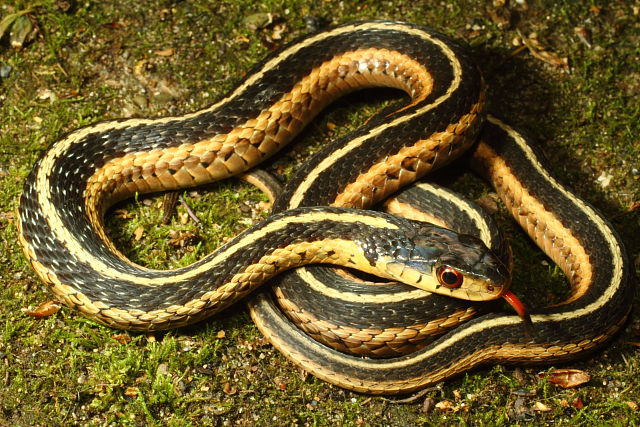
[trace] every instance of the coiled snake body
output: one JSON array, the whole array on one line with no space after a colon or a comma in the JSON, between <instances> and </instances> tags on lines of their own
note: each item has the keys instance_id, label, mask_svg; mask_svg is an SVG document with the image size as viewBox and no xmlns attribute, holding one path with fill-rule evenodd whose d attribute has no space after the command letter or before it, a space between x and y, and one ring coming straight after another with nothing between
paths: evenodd
<instances>
[{"instance_id":1,"label":"coiled snake body","mask_svg":"<svg viewBox=\"0 0 640 427\"><path fill-rule=\"evenodd\" d=\"M395 22L363 22L344 25L300 39L276 52L256 67L233 91L211 107L184 116L151 120L137 119L100 123L70 133L44 153L26 182L19 209L19 237L25 254L38 275L60 300L105 324L128 329L162 329L194 322L218 312L276 274L295 265L321 262L353 267L428 291L470 300L486 300L504 296L510 280L502 262L471 237L373 212L349 210L368 208L400 188L453 160L471 147L483 123L484 84L474 64L457 45L441 35L414 25ZM573 357L597 347L620 328L629 311L633 276L619 238L599 213L554 181L523 135L494 118L490 118L473 153L474 164L486 175L518 222L566 273L573 289L567 302L532 314L533 335L523 333L518 315L488 313L446 333L413 353L389 359L364 359L332 350L301 333L262 293L251 303L253 319L279 350L317 376L349 389L373 393L399 393L411 391L482 363L493 361L552 361ZM274 206L275 214L198 263L173 271L154 271L130 263L114 248L102 229L102 217L110 205L138 193L185 188L242 173L270 156L289 141L328 103L350 91L371 86L392 86L407 92L411 101L379 113L360 128L322 150L298 171Z\"/></svg>"}]
</instances>

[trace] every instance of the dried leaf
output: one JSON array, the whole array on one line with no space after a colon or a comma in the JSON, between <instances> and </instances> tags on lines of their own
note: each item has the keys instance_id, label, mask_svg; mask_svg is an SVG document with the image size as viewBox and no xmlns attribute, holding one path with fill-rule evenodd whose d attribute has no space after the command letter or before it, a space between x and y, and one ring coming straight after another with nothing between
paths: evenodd
<instances>
[{"instance_id":1,"label":"dried leaf","mask_svg":"<svg viewBox=\"0 0 640 427\"><path fill-rule=\"evenodd\" d=\"M591 34L589 30L583 27L574 27L574 32L578 37L586 46L590 48L592 47L592 43Z\"/></svg>"},{"instance_id":2,"label":"dried leaf","mask_svg":"<svg viewBox=\"0 0 640 427\"><path fill-rule=\"evenodd\" d=\"M13 211L10 211L6 212L0 212L0 221L5 221L12 222L15 218L15 214ZM2 172L0 170L0 177L4 176Z\"/></svg>"},{"instance_id":3,"label":"dried leaf","mask_svg":"<svg viewBox=\"0 0 640 427\"><path fill-rule=\"evenodd\" d=\"M230 383L226 382L223 386L223 392L228 395L233 395L237 393L237 387L230 385Z\"/></svg>"},{"instance_id":4,"label":"dried leaf","mask_svg":"<svg viewBox=\"0 0 640 427\"><path fill-rule=\"evenodd\" d=\"M130 342L131 341L131 337L127 334L124 333L120 334L115 334L110 337L118 341L122 344L126 344Z\"/></svg>"},{"instance_id":5,"label":"dried leaf","mask_svg":"<svg viewBox=\"0 0 640 427\"><path fill-rule=\"evenodd\" d=\"M134 237L136 241L140 241L142 239L144 232L144 228L140 226L134 230Z\"/></svg>"},{"instance_id":6,"label":"dried leaf","mask_svg":"<svg viewBox=\"0 0 640 427\"><path fill-rule=\"evenodd\" d=\"M432 397L427 397L424 401L421 409L422 413L427 414L429 414L433 410L436 405L435 401Z\"/></svg>"},{"instance_id":7,"label":"dried leaf","mask_svg":"<svg viewBox=\"0 0 640 427\"><path fill-rule=\"evenodd\" d=\"M525 45L533 56L538 59L551 65L562 68L567 69L569 65L567 57L560 57L558 54L551 52L545 48L541 44L533 34L529 37L524 37L521 33L520 36Z\"/></svg>"},{"instance_id":8,"label":"dried leaf","mask_svg":"<svg viewBox=\"0 0 640 427\"><path fill-rule=\"evenodd\" d=\"M73 0L57 0L56 2L56 6L63 12L67 12L72 8L73 4Z\"/></svg>"},{"instance_id":9,"label":"dried leaf","mask_svg":"<svg viewBox=\"0 0 640 427\"><path fill-rule=\"evenodd\" d=\"M502 30L507 29L511 27L512 19L512 15L510 9L499 6L495 8L487 8L487 11L492 21Z\"/></svg>"},{"instance_id":10,"label":"dried leaf","mask_svg":"<svg viewBox=\"0 0 640 427\"><path fill-rule=\"evenodd\" d=\"M106 23L102 25L103 27L113 29L118 29L127 28L127 23L123 22L109 22L111 23Z\"/></svg>"},{"instance_id":11,"label":"dried leaf","mask_svg":"<svg viewBox=\"0 0 640 427\"><path fill-rule=\"evenodd\" d=\"M135 398L138 396L139 392L138 388L130 386L126 388L124 393L126 397Z\"/></svg>"},{"instance_id":12,"label":"dried leaf","mask_svg":"<svg viewBox=\"0 0 640 427\"><path fill-rule=\"evenodd\" d=\"M552 408L546 405L541 402L537 401L537 403L536 401L533 408L535 411L542 412L549 412L553 409Z\"/></svg>"},{"instance_id":13,"label":"dried leaf","mask_svg":"<svg viewBox=\"0 0 640 427\"><path fill-rule=\"evenodd\" d=\"M189 230L179 231L174 230L170 230L169 235L170 238L168 242L171 246L176 247L184 247L189 245L193 243L197 240L197 236L193 232Z\"/></svg>"},{"instance_id":14,"label":"dried leaf","mask_svg":"<svg viewBox=\"0 0 640 427\"><path fill-rule=\"evenodd\" d=\"M571 405L577 409L582 409L584 408L584 404L582 400L578 397L572 403L571 401Z\"/></svg>"},{"instance_id":15,"label":"dried leaf","mask_svg":"<svg viewBox=\"0 0 640 427\"><path fill-rule=\"evenodd\" d=\"M443 411L451 411L456 412L460 409L459 408L453 404L453 402L446 400L444 400L437 403L436 403L435 407Z\"/></svg>"},{"instance_id":16,"label":"dried leaf","mask_svg":"<svg viewBox=\"0 0 640 427\"><path fill-rule=\"evenodd\" d=\"M124 219L129 219L133 218L133 216L128 210L124 209L117 209L113 211L113 213L117 218Z\"/></svg>"},{"instance_id":17,"label":"dried leaf","mask_svg":"<svg viewBox=\"0 0 640 427\"><path fill-rule=\"evenodd\" d=\"M166 48L168 49L156 50L154 53L157 55L165 57L172 56L174 53L174 49L172 48Z\"/></svg>"},{"instance_id":18,"label":"dried leaf","mask_svg":"<svg viewBox=\"0 0 640 427\"><path fill-rule=\"evenodd\" d=\"M554 369L549 372L539 374L539 378L547 378L552 383L564 388L572 388L587 383L590 379L590 375L582 370L574 369Z\"/></svg>"},{"instance_id":19,"label":"dried leaf","mask_svg":"<svg viewBox=\"0 0 640 427\"><path fill-rule=\"evenodd\" d=\"M273 31L270 37L274 40L280 40L282 39L284 34L287 30L287 26L285 25L275 25Z\"/></svg>"},{"instance_id":20,"label":"dried leaf","mask_svg":"<svg viewBox=\"0 0 640 427\"><path fill-rule=\"evenodd\" d=\"M605 188L609 186L614 176L605 171L604 170L596 180L597 183L603 188Z\"/></svg>"},{"instance_id":21,"label":"dried leaf","mask_svg":"<svg viewBox=\"0 0 640 427\"><path fill-rule=\"evenodd\" d=\"M61 304L56 301L48 301L41 304L34 310L22 309L23 313L33 317L40 318L47 317L57 312L61 308Z\"/></svg>"},{"instance_id":22,"label":"dried leaf","mask_svg":"<svg viewBox=\"0 0 640 427\"><path fill-rule=\"evenodd\" d=\"M486 194L475 200L476 205L477 204L490 214L495 214L499 210L498 203L499 198L496 193L489 193L491 194Z\"/></svg>"},{"instance_id":23,"label":"dried leaf","mask_svg":"<svg viewBox=\"0 0 640 427\"><path fill-rule=\"evenodd\" d=\"M602 8L603 7L594 5L589 8L589 12L595 15L600 15Z\"/></svg>"}]
</instances>

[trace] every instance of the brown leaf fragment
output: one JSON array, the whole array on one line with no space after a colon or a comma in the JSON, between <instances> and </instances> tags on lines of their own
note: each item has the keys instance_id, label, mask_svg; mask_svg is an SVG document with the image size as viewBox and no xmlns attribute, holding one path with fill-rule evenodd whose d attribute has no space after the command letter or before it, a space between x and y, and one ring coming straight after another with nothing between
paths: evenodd
<instances>
[{"instance_id":1,"label":"brown leaf fragment","mask_svg":"<svg viewBox=\"0 0 640 427\"><path fill-rule=\"evenodd\" d=\"M523 42L533 56L538 59L553 66L565 69L565 70L569 68L568 58L559 55L546 49L538 40L536 34L531 34L528 38L520 34L520 36Z\"/></svg>"},{"instance_id":2,"label":"brown leaf fragment","mask_svg":"<svg viewBox=\"0 0 640 427\"><path fill-rule=\"evenodd\" d=\"M174 53L174 49L172 48L168 48L166 49L158 50L154 51L155 54L159 56L168 57L173 55Z\"/></svg>"},{"instance_id":3,"label":"brown leaf fragment","mask_svg":"<svg viewBox=\"0 0 640 427\"><path fill-rule=\"evenodd\" d=\"M421 409L422 413L427 414L431 413L436 405L436 403L434 399L430 397L426 397L424 401Z\"/></svg>"},{"instance_id":4,"label":"brown leaf fragment","mask_svg":"<svg viewBox=\"0 0 640 427\"><path fill-rule=\"evenodd\" d=\"M574 33L577 35L581 42L582 42L589 48L593 47L592 46L591 39L591 34L589 30L583 27L574 27Z\"/></svg>"},{"instance_id":5,"label":"brown leaf fragment","mask_svg":"<svg viewBox=\"0 0 640 427\"><path fill-rule=\"evenodd\" d=\"M280 391L285 391L287 388L287 382L281 378L279 377L278 376L275 380L275 382L277 386Z\"/></svg>"},{"instance_id":6,"label":"brown leaf fragment","mask_svg":"<svg viewBox=\"0 0 640 427\"><path fill-rule=\"evenodd\" d=\"M117 209L113 211L113 213L117 218L124 219L129 219L133 218L133 216L128 210L124 209Z\"/></svg>"},{"instance_id":7,"label":"brown leaf fragment","mask_svg":"<svg viewBox=\"0 0 640 427\"><path fill-rule=\"evenodd\" d=\"M6 212L0 212L0 222L2 221L6 221L10 223L14 221L15 217L15 213L13 211L10 211ZM0 178L2 175L2 173L0 173Z\"/></svg>"},{"instance_id":8,"label":"brown leaf fragment","mask_svg":"<svg viewBox=\"0 0 640 427\"><path fill-rule=\"evenodd\" d=\"M589 12L593 14L594 15L600 15L601 11L602 11L602 7L600 6L594 5L589 8Z\"/></svg>"},{"instance_id":9,"label":"brown leaf fragment","mask_svg":"<svg viewBox=\"0 0 640 427\"><path fill-rule=\"evenodd\" d=\"M554 369L548 372L539 374L539 378L547 378L552 383L564 388L571 388L579 386L590 381L590 375L586 372L576 369Z\"/></svg>"},{"instance_id":10,"label":"brown leaf fragment","mask_svg":"<svg viewBox=\"0 0 640 427\"><path fill-rule=\"evenodd\" d=\"M68 12L74 5L75 1L73 0L56 0L55 5L63 12Z\"/></svg>"},{"instance_id":11,"label":"brown leaf fragment","mask_svg":"<svg viewBox=\"0 0 640 427\"><path fill-rule=\"evenodd\" d=\"M138 388L130 386L126 388L124 392L125 396L132 398L136 398L138 396L139 392Z\"/></svg>"},{"instance_id":12,"label":"brown leaf fragment","mask_svg":"<svg viewBox=\"0 0 640 427\"><path fill-rule=\"evenodd\" d=\"M110 337L118 341L122 344L126 344L130 342L131 341L131 337L127 334L125 333L121 333L123 334L115 334Z\"/></svg>"},{"instance_id":13,"label":"brown leaf fragment","mask_svg":"<svg viewBox=\"0 0 640 427\"><path fill-rule=\"evenodd\" d=\"M495 8L487 8L487 11L492 21L497 25L499 29L505 30L511 27L512 19L511 11L505 7L500 6Z\"/></svg>"},{"instance_id":14,"label":"brown leaf fragment","mask_svg":"<svg viewBox=\"0 0 640 427\"><path fill-rule=\"evenodd\" d=\"M307 380L309 376L309 373L305 370L301 368L299 368L298 371L298 376L303 382Z\"/></svg>"},{"instance_id":15,"label":"brown leaf fragment","mask_svg":"<svg viewBox=\"0 0 640 427\"><path fill-rule=\"evenodd\" d=\"M142 238L144 234L144 228L140 226L134 230L134 238L136 241L140 241Z\"/></svg>"},{"instance_id":16,"label":"brown leaf fragment","mask_svg":"<svg viewBox=\"0 0 640 427\"><path fill-rule=\"evenodd\" d=\"M22 312L30 316L38 318L48 317L57 312L61 308L61 304L56 301L47 301L47 302L40 304L35 310L31 310L23 308Z\"/></svg>"},{"instance_id":17,"label":"brown leaf fragment","mask_svg":"<svg viewBox=\"0 0 640 427\"><path fill-rule=\"evenodd\" d=\"M541 402L537 401L537 403L536 401L533 408L535 411L542 412L549 412L553 409Z\"/></svg>"},{"instance_id":18,"label":"brown leaf fragment","mask_svg":"<svg viewBox=\"0 0 640 427\"><path fill-rule=\"evenodd\" d=\"M184 247L189 245L193 243L197 240L197 236L193 232L189 230L179 231L174 230L170 230L169 235L170 239L169 240L169 244L174 247Z\"/></svg>"},{"instance_id":19,"label":"brown leaf fragment","mask_svg":"<svg viewBox=\"0 0 640 427\"><path fill-rule=\"evenodd\" d=\"M584 408L584 404L582 400L578 396L573 402L572 400L571 405L577 409L582 409Z\"/></svg>"},{"instance_id":20,"label":"brown leaf fragment","mask_svg":"<svg viewBox=\"0 0 640 427\"><path fill-rule=\"evenodd\" d=\"M436 403L435 407L443 411L451 411L456 412L460 409L459 408L453 404L453 402L446 400L444 400L437 403Z\"/></svg>"},{"instance_id":21,"label":"brown leaf fragment","mask_svg":"<svg viewBox=\"0 0 640 427\"><path fill-rule=\"evenodd\" d=\"M229 382L225 382L223 386L223 392L228 395L233 395L237 393L237 388L236 386L232 386Z\"/></svg>"},{"instance_id":22,"label":"brown leaf fragment","mask_svg":"<svg viewBox=\"0 0 640 427\"><path fill-rule=\"evenodd\" d=\"M127 26L129 25L125 22L119 21L117 22L111 22L103 24L102 25L103 27L111 29L121 29L129 27Z\"/></svg>"},{"instance_id":23,"label":"brown leaf fragment","mask_svg":"<svg viewBox=\"0 0 640 427\"><path fill-rule=\"evenodd\" d=\"M499 197L494 192L490 194L486 194L482 196L475 200L476 205L477 204L490 214L495 214L499 209L497 201Z\"/></svg>"}]
</instances>

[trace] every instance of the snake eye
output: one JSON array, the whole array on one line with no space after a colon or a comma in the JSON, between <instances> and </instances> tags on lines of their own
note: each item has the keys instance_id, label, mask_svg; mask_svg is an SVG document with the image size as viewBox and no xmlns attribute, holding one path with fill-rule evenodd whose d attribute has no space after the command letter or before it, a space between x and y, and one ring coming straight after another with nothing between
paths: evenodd
<instances>
[{"instance_id":1,"label":"snake eye","mask_svg":"<svg viewBox=\"0 0 640 427\"><path fill-rule=\"evenodd\" d=\"M438 267L436 272L437 278L441 285L451 289L458 288L462 285L463 279L463 275L458 271L452 267L447 265L443 265Z\"/></svg>"}]
</instances>

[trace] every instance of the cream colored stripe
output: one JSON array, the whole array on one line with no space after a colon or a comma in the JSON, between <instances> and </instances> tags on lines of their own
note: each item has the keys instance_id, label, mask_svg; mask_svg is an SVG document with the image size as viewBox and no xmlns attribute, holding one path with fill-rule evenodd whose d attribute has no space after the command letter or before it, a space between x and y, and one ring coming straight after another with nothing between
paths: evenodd
<instances>
[{"instance_id":1,"label":"cream colored stripe","mask_svg":"<svg viewBox=\"0 0 640 427\"><path fill-rule=\"evenodd\" d=\"M603 307L619 289L622 283L622 254L621 249L609 227L597 213L589 206L569 192L546 172L540 163L536 160L535 156L522 136L513 129L495 118L489 116L488 120L504 129L525 153L530 162L532 167L546 177L551 185L557 189L569 200L573 201L579 209L586 213L594 223L601 231L605 237L613 258L614 268L609 285L600 297L590 304L576 310L548 315L531 315L533 323L550 322L560 322L577 319L595 312ZM381 369L396 369L410 366L428 359L467 337L491 328L521 324L522 320L517 316L506 316L495 319L488 320L464 328L452 334L445 340L423 352L417 353L411 358L398 361L391 359L387 361L376 361L375 366L365 359L358 359L346 356L336 352L325 352L325 359L334 361L344 365L349 365L364 369L370 368ZM281 319L276 319L282 328L286 327Z\"/></svg>"},{"instance_id":2,"label":"cream colored stripe","mask_svg":"<svg viewBox=\"0 0 640 427\"><path fill-rule=\"evenodd\" d=\"M401 116L392 121L372 129L366 134L352 140L346 145L321 161L315 168L308 173L307 178L297 189L291 198L288 205L288 209L298 207L311 185L319 175L340 159L356 148L360 147L369 139L378 135L388 128L396 126L435 108L448 99L455 90L459 87L462 77L462 69L458 60L454 52L442 41L425 32L415 29L404 29L405 32L425 39L438 46L448 58L454 70L454 77L449 87L446 92L432 103L417 110L412 114Z\"/></svg>"},{"instance_id":3,"label":"cream colored stripe","mask_svg":"<svg viewBox=\"0 0 640 427\"><path fill-rule=\"evenodd\" d=\"M473 222L480 231L480 238L490 249L495 242L492 241L492 234L487 223L482 216L477 210L477 207L470 205L466 199L458 198L454 197L449 191L444 189L435 187L427 183L420 183L415 186L425 191L432 193L443 199L450 201L453 204L457 205L459 209L465 212L466 214Z\"/></svg>"},{"instance_id":4,"label":"cream colored stripe","mask_svg":"<svg viewBox=\"0 0 640 427\"><path fill-rule=\"evenodd\" d=\"M111 277L122 277L122 273L113 269L92 254L86 251L81 243L64 227L59 210L52 204L51 186L49 180L49 175L56 159L64 155L73 144L77 143L91 133L102 132L112 129L119 129L136 125L156 123L165 123L177 118L168 116L167 118L139 120L135 119L119 122L106 122L78 130L57 143L47 152L41 163L36 179L36 186L38 197L38 202L51 228L56 234L56 238L63 242L73 256L84 260L102 274ZM250 77L229 95L207 109L195 112L181 117L183 119L194 117L217 108L222 104L239 95L255 82L266 72L274 68L285 59L293 55L305 47L325 38L361 29L389 29L414 33L420 35L424 32L401 24L377 23L364 23L337 28L332 31L315 35L286 49L266 63L260 72ZM154 284L159 283L155 279Z\"/></svg>"},{"instance_id":5,"label":"cream colored stripe","mask_svg":"<svg viewBox=\"0 0 640 427\"><path fill-rule=\"evenodd\" d=\"M295 270L296 274L305 282L309 288L335 299L352 302L355 301L362 303L381 304L393 302L400 302L424 297L429 293L420 289L390 294L364 294L349 292L343 292L327 286L316 278L307 268L302 267Z\"/></svg>"},{"instance_id":6,"label":"cream colored stripe","mask_svg":"<svg viewBox=\"0 0 640 427\"><path fill-rule=\"evenodd\" d=\"M127 280L141 285L156 286L185 280L210 270L212 266L222 263L246 246L269 234L277 232L291 224L312 223L323 221L332 221L344 223L352 223L359 222L376 228L395 229L399 228L394 224L381 217L351 213L343 213L309 212L293 217L287 217L273 222L244 237L231 246L220 252L214 252L214 257L196 268L184 270L179 274L167 272L166 276L152 279L146 279L138 276L113 269L100 263L92 264L93 268L105 277L111 277L115 280ZM83 247L77 246L70 251L75 254L83 251Z\"/></svg>"},{"instance_id":7,"label":"cream colored stripe","mask_svg":"<svg viewBox=\"0 0 640 427\"><path fill-rule=\"evenodd\" d=\"M390 294L364 294L341 291L337 289L329 287L316 278L314 274L306 267L302 267L295 270L300 279L306 282L307 286L317 292L339 300L350 302L355 300L362 303L377 304L382 304L390 302L400 302L424 297L428 292L418 289ZM493 245L492 236L487 224L482 216L477 210L464 199L455 198L448 190L434 186L428 183L421 183L414 186L421 190L451 202L457 205L459 209L463 210L474 223L480 231L480 237L489 248Z\"/></svg>"}]
</instances>

